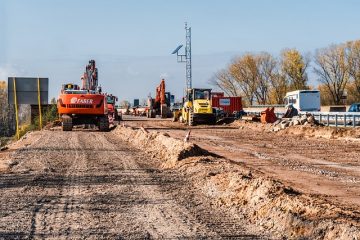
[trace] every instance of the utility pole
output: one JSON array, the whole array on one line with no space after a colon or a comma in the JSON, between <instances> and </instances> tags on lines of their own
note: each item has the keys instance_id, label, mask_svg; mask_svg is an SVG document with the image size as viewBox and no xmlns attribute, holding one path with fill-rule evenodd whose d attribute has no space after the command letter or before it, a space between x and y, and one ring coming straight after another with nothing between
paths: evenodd
<instances>
[{"instance_id":1,"label":"utility pole","mask_svg":"<svg viewBox=\"0 0 360 240\"><path fill-rule=\"evenodd\" d=\"M177 62L181 63L185 62L186 64L186 89L188 89L192 88L192 74L191 47L191 27L188 27L187 23L185 23L186 37L186 43L185 50L185 54L179 54L179 50L183 47L183 45L179 45L172 53L177 55Z\"/></svg>"},{"instance_id":2,"label":"utility pole","mask_svg":"<svg viewBox=\"0 0 360 240\"><path fill-rule=\"evenodd\" d=\"M192 71L191 52L191 27L188 28L187 23L185 23L186 37L186 46L185 50L186 58L186 75L187 85L186 83L187 88L192 88Z\"/></svg>"}]
</instances>

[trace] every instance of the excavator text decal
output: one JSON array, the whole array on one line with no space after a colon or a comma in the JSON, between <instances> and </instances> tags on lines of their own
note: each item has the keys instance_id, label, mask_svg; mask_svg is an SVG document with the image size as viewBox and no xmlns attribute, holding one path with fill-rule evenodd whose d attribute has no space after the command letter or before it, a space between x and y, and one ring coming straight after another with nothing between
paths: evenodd
<instances>
[{"instance_id":1,"label":"excavator text decal","mask_svg":"<svg viewBox=\"0 0 360 240\"><path fill-rule=\"evenodd\" d=\"M71 98L70 102L72 103L70 104L93 104L93 99L81 99L76 97L72 97L74 98Z\"/></svg>"}]
</instances>

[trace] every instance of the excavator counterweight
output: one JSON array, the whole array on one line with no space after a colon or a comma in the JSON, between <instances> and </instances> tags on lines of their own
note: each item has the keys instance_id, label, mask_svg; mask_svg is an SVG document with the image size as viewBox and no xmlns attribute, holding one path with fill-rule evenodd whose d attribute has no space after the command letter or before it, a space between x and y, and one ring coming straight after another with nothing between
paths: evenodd
<instances>
[{"instance_id":1,"label":"excavator counterweight","mask_svg":"<svg viewBox=\"0 0 360 240\"><path fill-rule=\"evenodd\" d=\"M109 131L109 123L107 99L105 95L101 93L101 89L98 85L98 74L94 59L90 60L88 65L85 67L85 71L81 78L82 82L82 86L81 88L76 84L71 83L63 85L57 102L58 112L61 118L63 131L71 131L74 125L89 124L97 125L100 131Z\"/></svg>"}]
</instances>

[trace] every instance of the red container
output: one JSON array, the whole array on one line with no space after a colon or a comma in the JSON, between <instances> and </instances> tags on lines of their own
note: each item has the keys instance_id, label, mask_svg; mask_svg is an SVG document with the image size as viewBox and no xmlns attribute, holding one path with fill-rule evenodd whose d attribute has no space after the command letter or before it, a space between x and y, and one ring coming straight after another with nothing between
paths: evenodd
<instances>
[{"instance_id":1,"label":"red container","mask_svg":"<svg viewBox=\"0 0 360 240\"><path fill-rule=\"evenodd\" d=\"M223 109L225 113L229 114L233 114L234 111L239 111L243 110L242 105L241 97L222 97L212 96L212 107L219 107Z\"/></svg>"},{"instance_id":2,"label":"red container","mask_svg":"<svg viewBox=\"0 0 360 240\"><path fill-rule=\"evenodd\" d=\"M211 96L214 97L224 97L224 92L211 92Z\"/></svg>"}]
</instances>

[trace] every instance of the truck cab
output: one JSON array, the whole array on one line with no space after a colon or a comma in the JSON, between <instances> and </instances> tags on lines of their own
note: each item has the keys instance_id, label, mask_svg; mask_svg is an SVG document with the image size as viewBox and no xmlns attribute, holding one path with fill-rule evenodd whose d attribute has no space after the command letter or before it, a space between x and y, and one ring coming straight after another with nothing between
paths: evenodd
<instances>
[{"instance_id":1,"label":"truck cab","mask_svg":"<svg viewBox=\"0 0 360 240\"><path fill-rule=\"evenodd\" d=\"M320 91L318 90L298 90L296 91L288 92L285 97L284 100L285 105L291 105L299 111L303 111L303 112L307 111L310 112L315 111L319 111L321 110L320 97Z\"/></svg>"},{"instance_id":2,"label":"truck cab","mask_svg":"<svg viewBox=\"0 0 360 240\"><path fill-rule=\"evenodd\" d=\"M349 112L360 112L360 103L353 103L350 107L348 111Z\"/></svg>"}]
</instances>

